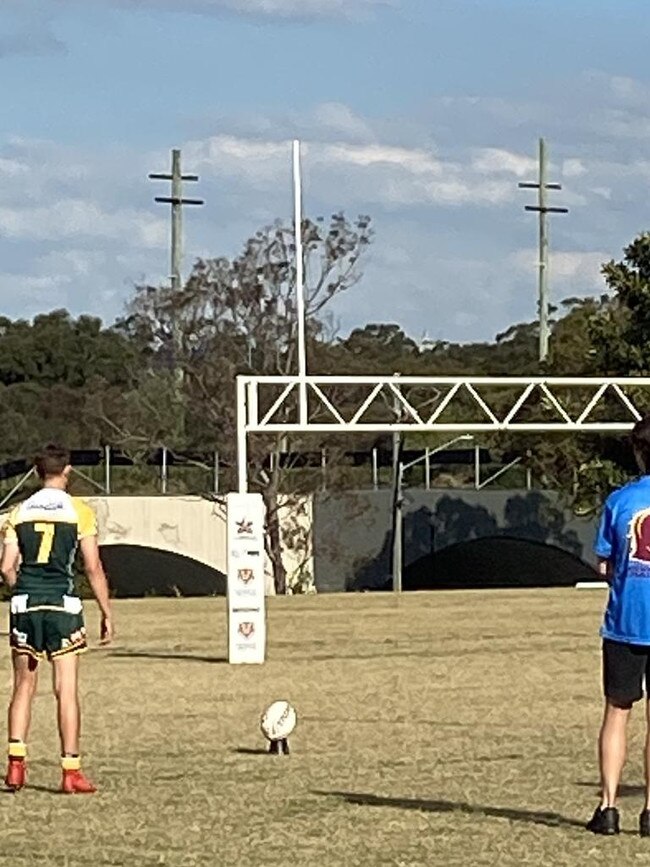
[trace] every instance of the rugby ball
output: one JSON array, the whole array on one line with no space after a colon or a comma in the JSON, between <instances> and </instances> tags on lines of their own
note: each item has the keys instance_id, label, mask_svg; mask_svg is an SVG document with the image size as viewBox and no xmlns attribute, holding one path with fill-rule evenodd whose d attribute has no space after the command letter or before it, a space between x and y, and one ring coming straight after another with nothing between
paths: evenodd
<instances>
[{"instance_id":1,"label":"rugby ball","mask_svg":"<svg viewBox=\"0 0 650 867\"><path fill-rule=\"evenodd\" d=\"M297 715L295 710L289 702L284 700L280 700L272 703L264 712L261 718L260 725L263 735L270 741L277 741L286 739L295 729L297 722Z\"/></svg>"}]
</instances>

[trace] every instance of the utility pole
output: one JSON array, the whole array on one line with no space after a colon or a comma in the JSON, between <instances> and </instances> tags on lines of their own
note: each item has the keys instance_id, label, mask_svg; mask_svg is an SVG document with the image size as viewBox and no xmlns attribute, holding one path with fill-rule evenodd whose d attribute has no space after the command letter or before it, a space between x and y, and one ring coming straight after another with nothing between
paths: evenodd
<instances>
[{"instance_id":1,"label":"utility pole","mask_svg":"<svg viewBox=\"0 0 650 867\"><path fill-rule=\"evenodd\" d=\"M197 182L200 178L194 174L183 174L181 167L181 149L172 149L172 173L149 173L149 180L162 180L171 181L171 196L155 196L155 202L171 205L171 271L170 275L172 292L181 290L181 271L183 251L182 214L183 205L204 205L204 200L183 197L183 182ZM182 330L174 318L173 329L174 369L176 381L176 396L180 406L182 402L182 393L184 374L181 361L182 355ZM182 438L185 428L184 414L179 409L178 428L178 437Z\"/></svg>"},{"instance_id":2,"label":"utility pole","mask_svg":"<svg viewBox=\"0 0 650 867\"><path fill-rule=\"evenodd\" d=\"M548 288L548 237L547 214L552 213L568 213L568 208L548 206L547 190L562 190L560 183L547 183L548 167L548 160L545 139L539 138L539 174L537 183L519 183L519 189L538 189L538 204L534 206L525 206L526 211L538 212L539 218L539 250L538 273L538 307L539 329L539 362L545 361L548 355L550 331L550 310Z\"/></svg>"},{"instance_id":3,"label":"utility pole","mask_svg":"<svg viewBox=\"0 0 650 867\"><path fill-rule=\"evenodd\" d=\"M152 180L166 180L171 181L171 196L159 196L154 198L157 203L171 204L171 285L174 290L181 289L181 270L183 247L182 220L182 208L186 205L203 205L204 201L200 199L183 198L182 186L184 181L195 182L199 180L198 175L190 174L182 175L181 164L181 151L177 149L172 149L172 167L171 174L165 173L151 173L147 176Z\"/></svg>"}]
</instances>

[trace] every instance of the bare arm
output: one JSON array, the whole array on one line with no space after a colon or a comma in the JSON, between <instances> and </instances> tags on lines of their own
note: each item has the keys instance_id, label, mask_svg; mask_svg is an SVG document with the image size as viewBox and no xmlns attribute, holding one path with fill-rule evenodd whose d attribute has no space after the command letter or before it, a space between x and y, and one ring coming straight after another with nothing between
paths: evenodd
<instances>
[{"instance_id":1,"label":"bare arm","mask_svg":"<svg viewBox=\"0 0 650 867\"><path fill-rule=\"evenodd\" d=\"M102 618L101 637L103 644L112 641L113 631L111 609L107 579L100 558L97 537L93 535L80 539L80 548L84 564L84 569L101 612Z\"/></svg>"},{"instance_id":2,"label":"bare arm","mask_svg":"<svg viewBox=\"0 0 650 867\"><path fill-rule=\"evenodd\" d=\"M611 561L606 558L598 557L598 571L600 576L609 584L611 583Z\"/></svg>"},{"instance_id":3,"label":"bare arm","mask_svg":"<svg viewBox=\"0 0 650 867\"><path fill-rule=\"evenodd\" d=\"M0 571L7 585L12 589L17 581L17 576L19 557L19 549L17 543L5 541L3 549L2 558L0 565Z\"/></svg>"}]
</instances>

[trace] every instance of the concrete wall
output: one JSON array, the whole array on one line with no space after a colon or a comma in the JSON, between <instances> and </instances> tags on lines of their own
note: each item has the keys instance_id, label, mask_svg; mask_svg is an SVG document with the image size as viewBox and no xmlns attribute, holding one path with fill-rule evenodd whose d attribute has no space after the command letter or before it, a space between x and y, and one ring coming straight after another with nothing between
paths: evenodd
<instances>
[{"instance_id":1,"label":"concrete wall","mask_svg":"<svg viewBox=\"0 0 650 867\"><path fill-rule=\"evenodd\" d=\"M126 586L136 572L162 573L204 586L218 586L205 567L217 573L222 587L226 572L226 538L225 503L191 496L127 497L88 497L98 516L100 541L120 578L120 584ZM596 520L580 520L562 508L555 495L537 491L408 490L404 521L404 568L426 556L462 542L484 538L505 537L552 545L588 563L594 563L592 549ZM358 589L360 582L377 588L391 575L391 491L363 491L303 498L298 508L283 509L282 520L285 543L284 557L290 583L300 566L313 576L317 592L331 592ZM159 555L146 558L138 548L152 548L175 556L164 564ZM273 594L272 573L266 560L266 593ZM295 534L308 538L306 549L303 540L295 547ZM190 560L198 564L193 578ZM314 526L309 547L309 524Z\"/></svg>"},{"instance_id":2,"label":"concrete wall","mask_svg":"<svg viewBox=\"0 0 650 867\"><path fill-rule=\"evenodd\" d=\"M214 501L197 496L96 496L84 498L95 511L98 519L99 541L122 593L127 587L133 570L142 574L133 575L133 586L140 592L146 581L145 590L155 590L155 572L178 576L174 586L186 588L196 586L199 593L211 585L223 589L227 568L226 507L224 497ZM314 576L311 548L312 497L299 497L279 506L284 540L283 560L290 582L298 571L302 569ZM274 594L273 578L270 560L265 557L266 593ZM142 550L147 548L174 555L174 562L151 554L148 561ZM0 528L6 517L6 512L0 515ZM192 561L208 569L194 568ZM211 581L210 569L216 573ZM301 538L296 546L296 537Z\"/></svg>"},{"instance_id":3,"label":"concrete wall","mask_svg":"<svg viewBox=\"0 0 650 867\"><path fill-rule=\"evenodd\" d=\"M502 536L552 545L590 564L594 563L592 547L596 529L595 519L580 520L561 507L555 494L537 491L408 490L404 509L404 567L414 563L424 556L458 543L475 539ZM361 581L377 587L391 575L391 491L356 491L338 495L316 495L314 503L314 541L315 583L318 592L332 592L353 589Z\"/></svg>"},{"instance_id":4,"label":"concrete wall","mask_svg":"<svg viewBox=\"0 0 650 867\"><path fill-rule=\"evenodd\" d=\"M97 514L100 544L105 545L134 545L154 548L189 557L226 574L226 524L225 503L193 496L179 497L102 496L84 498Z\"/></svg>"}]
</instances>

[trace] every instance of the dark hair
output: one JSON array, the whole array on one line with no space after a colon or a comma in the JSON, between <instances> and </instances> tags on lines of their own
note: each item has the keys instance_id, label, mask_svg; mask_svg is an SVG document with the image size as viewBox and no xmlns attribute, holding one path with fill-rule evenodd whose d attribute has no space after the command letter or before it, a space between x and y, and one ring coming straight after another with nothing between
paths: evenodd
<instances>
[{"instance_id":1,"label":"dark hair","mask_svg":"<svg viewBox=\"0 0 650 867\"><path fill-rule=\"evenodd\" d=\"M34 463L39 478L43 480L48 477L61 475L70 463L70 451L64 447L53 444L48 444L35 456Z\"/></svg>"},{"instance_id":2,"label":"dark hair","mask_svg":"<svg viewBox=\"0 0 650 867\"><path fill-rule=\"evenodd\" d=\"M650 414L637 422L634 427L631 434L631 442L639 458L643 464L643 469L645 473L650 473Z\"/></svg>"}]
</instances>

